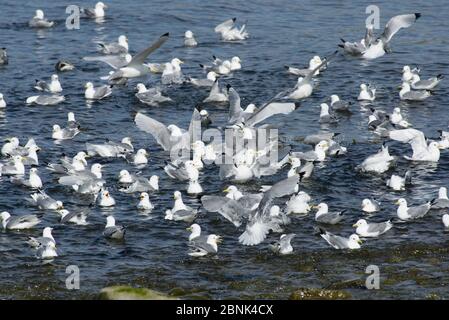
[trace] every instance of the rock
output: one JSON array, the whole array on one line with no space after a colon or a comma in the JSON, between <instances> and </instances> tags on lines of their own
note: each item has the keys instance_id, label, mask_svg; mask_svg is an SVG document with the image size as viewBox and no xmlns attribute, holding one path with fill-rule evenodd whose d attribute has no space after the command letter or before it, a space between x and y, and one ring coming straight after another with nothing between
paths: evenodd
<instances>
[{"instance_id":1,"label":"rock","mask_svg":"<svg viewBox=\"0 0 449 320\"><path fill-rule=\"evenodd\" d=\"M339 290L333 290L314 288L301 288L296 290L290 295L289 299L292 300L333 300L350 299L351 295L347 292Z\"/></svg>"},{"instance_id":2,"label":"rock","mask_svg":"<svg viewBox=\"0 0 449 320\"><path fill-rule=\"evenodd\" d=\"M144 288L135 288L128 286L113 286L107 287L101 290L99 298L105 300L175 300L176 298L167 295L150 289Z\"/></svg>"}]
</instances>

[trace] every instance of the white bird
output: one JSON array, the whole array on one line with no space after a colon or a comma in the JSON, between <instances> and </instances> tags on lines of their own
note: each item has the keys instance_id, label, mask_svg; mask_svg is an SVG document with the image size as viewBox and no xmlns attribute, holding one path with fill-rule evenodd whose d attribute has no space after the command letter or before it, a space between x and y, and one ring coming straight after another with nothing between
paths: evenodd
<instances>
[{"instance_id":1,"label":"white bird","mask_svg":"<svg viewBox=\"0 0 449 320\"><path fill-rule=\"evenodd\" d=\"M85 85L85 98L89 100L100 100L109 96L112 94L112 87L109 85L103 85L95 88L92 82L87 82Z\"/></svg>"},{"instance_id":2,"label":"white bird","mask_svg":"<svg viewBox=\"0 0 449 320\"><path fill-rule=\"evenodd\" d=\"M206 241L192 241L189 243L190 249L188 255L194 257L201 257L205 256L209 254L217 254L218 250L218 244L222 242L222 238L221 237L214 234L210 234L212 235L208 235Z\"/></svg>"},{"instance_id":3,"label":"white bird","mask_svg":"<svg viewBox=\"0 0 449 320\"><path fill-rule=\"evenodd\" d=\"M442 217L442 221L444 225L444 226L447 230L449 227L449 214L444 214Z\"/></svg>"},{"instance_id":4,"label":"white bird","mask_svg":"<svg viewBox=\"0 0 449 320\"><path fill-rule=\"evenodd\" d=\"M231 58L231 68L230 66L231 71L241 70L239 69L243 68L241 66L241 59L237 56L235 56Z\"/></svg>"},{"instance_id":5,"label":"white bird","mask_svg":"<svg viewBox=\"0 0 449 320\"><path fill-rule=\"evenodd\" d=\"M62 128L58 125L56 123L53 127L52 134L52 138L56 140L68 140L73 139L76 135L80 133L80 131L77 127L73 128Z\"/></svg>"},{"instance_id":6,"label":"white bird","mask_svg":"<svg viewBox=\"0 0 449 320\"><path fill-rule=\"evenodd\" d=\"M53 21L49 21L44 17L44 13L42 10L38 9L37 11L36 9L35 15L29 22L29 26L33 28L49 28L53 26L54 24L54 22Z\"/></svg>"},{"instance_id":7,"label":"white bird","mask_svg":"<svg viewBox=\"0 0 449 320\"><path fill-rule=\"evenodd\" d=\"M407 156L404 156L405 159L415 161L421 161L438 162L440 155L440 147L438 142L433 141L427 144L426 139L423 132L415 129L409 128L410 129L393 130L389 132L389 137L394 140L399 141L403 143L407 143L411 145L413 153L411 157Z\"/></svg>"},{"instance_id":8,"label":"white bird","mask_svg":"<svg viewBox=\"0 0 449 320\"><path fill-rule=\"evenodd\" d=\"M358 98L359 101L374 101L375 99L375 97L376 89L372 89L367 86L367 85L363 83L363 84L360 85L360 92Z\"/></svg>"},{"instance_id":9,"label":"white bird","mask_svg":"<svg viewBox=\"0 0 449 320\"><path fill-rule=\"evenodd\" d=\"M369 213L380 211L380 203L372 199L364 199L363 198L361 208L362 206L362 211Z\"/></svg>"},{"instance_id":10,"label":"white bird","mask_svg":"<svg viewBox=\"0 0 449 320\"><path fill-rule=\"evenodd\" d=\"M88 224L86 220L87 216L87 214L81 211L82 212L69 212L69 211L65 209L60 209L62 210L58 210L58 212L61 216L60 221L62 223L73 223L77 225L86 225Z\"/></svg>"},{"instance_id":11,"label":"white bird","mask_svg":"<svg viewBox=\"0 0 449 320\"><path fill-rule=\"evenodd\" d=\"M42 190L40 190L39 193L34 193L30 195L31 199L27 199L31 204L37 207L42 210L57 210L64 209L64 207L62 201L58 201L52 198L48 195Z\"/></svg>"},{"instance_id":12,"label":"white bird","mask_svg":"<svg viewBox=\"0 0 449 320\"><path fill-rule=\"evenodd\" d=\"M227 41L238 41L247 39L249 36L249 34L246 30L246 24L244 24L239 28L238 29L235 25L236 18L232 18L221 23L214 28L215 33L219 33L221 37L222 40Z\"/></svg>"},{"instance_id":13,"label":"white bird","mask_svg":"<svg viewBox=\"0 0 449 320\"><path fill-rule=\"evenodd\" d=\"M4 97L2 93L0 93L0 109L2 109L6 107L7 105L5 99L4 101Z\"/></svg>"},{"instance_id":14,"label":"white bird","mask_svg":"<svg viewBox=\"0 0 449 320\"><path fill-rule=\"evenodd\" d=\"M407 65L403 67L402 72L402 81L405 82L411 82L414 74L418 74L419 73L419 69L416 69L416 68L412 70L410 67L410 66Z\"/></svg>"},{"instance_id":15,"label":"white bird","mask_svg":"<svg viewBox=\"0 0 449 320\"><path fill-rule=\"evenodd\" d=\"M59 93L63 90L61 85L59 79L58 75L54 74L51 76L51 80L50 83L48 83L42 80L36 80L35 86L35 90L36 89L40 91L46 91L52 93Z\"/></svg>"},{"instance_id":16,"label":"white bird","mask_svg":"<svg viewBox=\"0 0 449 320\"><path fill-rule=\"evenodd\" d=\"M5 175L24 175L25 173L25 167L23 161L24 159L25 158L19 155L15 155L17 156L13 156L11 160L2 165L2 174Z\"/></svg>"},{"instance_id":17,"label":"white bird","mask_svg":"<svg viewBox=\"0 0 449 320\"><path fill-rule=\"evenodd\" d=\"M322 66L319 70L315 68L320 65L322 63L322 59L318 56L316 55L309 60L309 64L307 68L302 69L289 66L285 66L285 69L286 67L288 73L299 76L304 77L314 70L315 70L313 76L315 76L319 75L320 71L324 70L326 66Z\"/></svg>"},{"instance_id":18,"label":"white bird","mask_svg":"<svg viewBox=\"0 0 449 320\"><path fill-rule=\"evenodd\" d=\"M187 76L187 81L195 86L200 87L212 87L217 79L218 75L215 71L209 71L207 74L205 79L192 78L188 77Z\"/></svg>"},{"instance_id":19,"label":"white bird","mask_svg":"<svg viewBox=\"0 0 449 320\"><path fill-rule=\"evenodd\" d=\"M105 15L105 11L103 10L109 8L104 3L100 1L101 2L97 2L94 8L83 8L83 12L85 13L87 17L92 18L103 18Z\"/></svg>"},{"instance_id":20,"label":"white bird","mask_svg":"<svg viewBox=\"0 0 449 320\"><path fill-rule=\"evenodd\" d=\"M110 194L108 190L103 190L102 192L101 190L98 200L98 205L102 207L110 207L115 205L116 203L114 199Z\"/></svg>"},{"instance_id":21,"label":"white bird","mask_svg":"<svg viewBox=\"0 0 449 320\"><path fill-rule=\"evenodd\" d=\"M430 97L431 95L430 91L424 90L411 90L410 84L406 82L403 82L399 94L401 100L410 101L422 101Z\"/></svg>"},{"instance_id":22,"label":"white bird","mask_svg":"<svg viewBox=\"0 0 449 320\"><path fill-rule=\"evenodd\" d=\"M196 40L192 31L188 30L187 30L184 35L185 39L184 40L184 46L189 47L194 47L198 45L197 41Z\"/></svg>"},{"instance_id":23,"label":"white bird","mask_svg":"<svg viewBox=\"0 0 449 320\"><path fill-rule=\"evenodd\" d=\"M183 201L181 192L177 191L175 191L173 196L174 200L174 205L172 209L171 208L172 213L175 213L177 211L184 210L191 211L192 208L189 207L185 205Z\"/></svg>"},{"instance_id":24,"label":"white bird","mask_svg":"<svg viewBox=\"0 0 449 320\"><path fill-rule=\"evenodd\" d=\"M418 74L414 74L412 75L411 84L411 88L415 90L433 90L440 82L444 77L444 76L440 74L435 77L433 77L423 80L421 80L419 75Z\"/></svg>"},{"instance_id":25,"label":"white bird","mask_svg":"<svg viewBox=\"0 0 449 320\"><path fill-rule=\"evenodd\" d=\"M411 177L412 179L411 172L407 170L404 177L399 176L394 174L386 181L386 185L390 188L396 191L401 191L405 190L405 186L411 183Z\"/></svg>"},{"instance_id":26,"label":"white bird","mask_svg":"<svg viewBox=\"0 0 449 320\"><path fill-rule=\"evenodd\" d=\"M432 203L428 202L424 204L418 206L408 207L407 202L404 198L400 198L394 203L398 205L397 214L397 215L400 219L405 221L410 220L421 218L425 216L429 211L431 208Z\"/></svg>"},{"instance_id":27,"label":"white bird","mask_svg":"<svg viewBox=\"0 0 449 320\"><path fill-rule=\"evenodd\" d=\"M392 165L393 165L395 158L389 154L388 146L382 146L382 149L377 153L368 157L363 161L361 165L357 166L357 169L361 170L362 172L366 172L383 173L389 170Z\"/></svg>"},{"instance_id":28,"label":"white bird","mask_svg":"<svg viewBox=\"0 0 449 320\"><path fill-rule=\"evenodd\" d=\"M34 189L39 189L43 187L42 181L37 172L37 168L30 168L29 172L29 176L26 180L22 177L11 177L10 181L15 184L21 185Z\"/></svg>"},{"instance_id":29,"label":"white bird","mask_svg":"<svg viewBox=\"0 0 449 320\"><path fill-rule=\"evenodd\" d=\"M318 209L315 215L315 221L320 222L318 223L333 224L331 225L336 224L340 222L343 218L343 213L347 210L344 210L336 212L329 212L328 209L328 205L325 203L321 203L316 206L313 207L317 209Z\"/></svg>"},{"instance_id":30,"label":"white bird","mask_svg":"<svg viewBox=\"0 0 449 320\"><path fill-rule=\"evenodd\" d=\"M149 198L149 196L147 192L142 192L139 197L139 202L137 205L137 209L141 210L150 211L154 209L154 205L151 202Z\"/></svg>"},{"instance_id":31,"label":"white bird","mask_svg":"<svg viewBox=\"0 0 449 320\"><path fill-rule=\"evenodd\" d=\"M390 220L386 221L387 222L375 223L369 223L364 219L360 219L352 226L356 228L356 232L359 236L364 237L377 237L385 233L393 227L393 225Z\"/></svg>"},{"instance_id":32,"label":"white bird","mask_svg":"<svg viewBox=\"0 0 449 320\"><path fill-rule=\"evenodd\" d=\"M213 102L227 102L229 101L228 94L226 89L220 89L218 81L218 79L217 78L211 88L209 95L203 101L204 103Z\"/></svg>"},{"instance_id":33,"label":"white bird","mask_svg":"<svg viewBox=\"0 0 449 320\"><path fill-rule=\"evenodd\" d=\"M292 254L293 252L293 248L291 244L291 240L295 237L296 234L292 233L288 234L282 234L280 237L279 241L277 241L270 245L270 247L271 251L277 254L284 255Z\"/></svg>"},{"instance_id":34,"label":"white bird","mask_svg":"<svg viewBox=\"0 0 449 320\"><path fill-rule=\"evenodd\" d=\"M191 195L197 195L202 193L203 191L203 189L199 183L198 180L189 180L188 188L187 189L187 193Z\"/></svg>"},{"instance_id":35,"label":"white bird","mask_svg":"<svg viewBox=\"0 0 449 320\"><path fill-rule=\"evenodd\" d=\"M106 219L107 222L105 228L103 232L103 236L106 238L116 240L123 240L126 232L126 228L124 226L118 225L115 224L115 218L112 216L108 216Z\"/></svg>"},{"instance_id":36,"label":"white bird","mask_svg":"<svg viewBox=\"0 0 449 320\"><path fill-rule=\"evenodd\" d=\"M316 144L313 151L303 152L292 152L291 155L302 160L311 161L309 162L317 161L324 162L326 158L326 151L327 151L329 147L329 143L327 141L323 140Z\"/></svg>"},{"instance_id":37,"label":"white bird","mask_svg":"<svg viewBox=\"0 0 449 320\"><path fill-rule=\"evenodd\" d=\"M161 83L164 85L176 84L180 84L184 82L184 78L182 73L181 66L184 62L177 58L173 58L170 62L165 64L165 67L162 73L161 78Z\"/></svg>"},{"instance_id":38,"label":"white bird","mask_svg":"<svg viewBox=\"0 0 449 320\"><path fill-rule=\"evenodd\" d=\"M140 83L136 86L137 91L138 91L135 95L137 99L141 102L148 105L153 106L159 106L160 103L169 102L174 101L170 98L162 95L162 93L160 89L156 87L154 88L147 89L144 84Z\"/></svg>"},{"instance_id":39,"label":"white bird","mask_svg":"<svg viewBox=\"0 0 449 320\"><path fill-rule=\"evenodd\" d=\"M2 223L3 229L8 230L21 230L33 228L33 227L41 222L41 220L35 215L25 215L17 216L13 217L9 212L5 211L4 211L0 213L0 218Z\"/></svg>"},{"instance_id":40,"label":"white bird","mask_svg":"<svg viewBox=\"0 0 449 320\"><path fill-rule=\"evenodd\" d=\"M439 190L438 194L438 198L433 201L432 205L432 209L445 209L449 208L449 199L447 195L447 188L445 187L440 187Z\"/></svg>"},{"instance_id":41,"label":"white bird","mask_svg":"<svg viewBox=\"0 0 449 320\"><path fill-rule=\"evenodd\" d=\"M207 237L201 235L201 229L200 225L196 224L192 224L190 227L186 228L186 230L191 232L189 236L189 242L193 241L194 240L199 240L201 236L202 238L207 240Z\"/></svg>"},{"instance_id":42,"label":"white bird","mask_svg":"<svg viewBox=\"0 0 449 320\"><path fill-rule=\"evenodd\" d=\"M0 48L0 65L7 65L9 63L8 58L7 49L3 47L4 48Z\"/></svg>"},{"instance_id":43,"label":"white bird","mask_svg":"<svg viewBox=\"0 0 449 320\"><path fill-rule=\"evenodd\" d=\"M149 47L138 53L137 55L133 56L131 61L125 66L120 68L113 73L109 78L109 80L113 80L121 78L132 78L144 76L150 74L150 66L143 64L148 55L160 47L169 37L169 33L164 34L155 42Z\"/></svg>"},{"instance_id":44,"label":"white bird","mask_svg":"<svg viewBox=\"0 0 449 320\"><path fill-rule=\"evenodd\" d=\"M55 243L53 242L49 242L45 244L44 244L39 247L38 248L36 252L36 256L38 259L45 260L51 260L56 257L58 256L56 249Z\"/></svg>"},{"instance_id":45,"label":"white bird","mask_svg":"<svg viewBox=\"0 0 449 320\"><path fill-rule=\"evenodd\" d=\"M362 242L357 234L352 234L349 238L345 238L328 232L321 228L319 228L319 231L322 238L326 240L326 242L336 249L360 249L361 247L360 245Z\"/></svg>"},{"instance_id":46,"label":"white bird","mask_svg":"<svg viewBox=\"0 0 449 320\"><path fill-rule=\"evenodd\" d=\"M105 43L103 42L96 42L99 46L100 51L104 54L110 54L114 55L121 54L127 54L128 50L129 50L128 39L125 35L120 35L118 38L118 42Z\"/></svg>"},{"instance_id":47,"label":"white bird","mask_svg":"<svg viewBox=\"0 0 449 320\"><path fill-rule=\"evenodd\" d=\"M399 107L395 107L392 114L391 113L389 119L391 123L398 126L402 128L406 128L411 126L411 124L404 119L403 119L400 108Z\"/></svg>"},{"instance_id":48,"label":"white bird","mask_svg":"<svg viewBox=\"0 0 449 320\"><path fill-rule=\"evenodd\" d=\"M73 64L66 60L60 60L56 63L55 68L56 70L60 72L64 72L73 70L75 67Z\"/></svg>"},{"instance_id":49,"label":"white bird","mask_svg":"<svg viewBox=\"0 0 449 320\"><path fill-rule=\"evenodd\" d=\"M42 233L42 237L35 238L33 237L29 237L28 243L31 247L35 248L39 248L40 246L44 246L50 243L52 243L56 245L56 242L52 234L52 232L53 228L49 227L45 227Z\"/></svg>"},{"instance_id":50,"label":"white bird","mask_svg":"<svg viewBox=\"0 0 449 320\"><path fill-rule=\"evenodd\" d=\"M124 137L119 143L111 141L109 141L104 144L98 144L86 143L86 150L89 156L94 156L98 155L98 156L107 158L110 157L119 157L125 154L133 152L134 148L130 137Z\"/></svg>"},{"instance_id":51,"label":"white bird","mask_svg":"<svg viewBox=\"0 0 449 320\"><path fill-rule=\"evenodd\" d=\"M311 210L311 206L308 203L311 199L309 195L303 191L301 191L296 194L292 195L286 204L286 214L306 214Z\"/></svg>"},{"instance_id":52,"label":"white bird","mask_svg":"<svg viewBox=\"0 0 449 320\"><path fill-rule=\"evenodd\" d=\"M55 105L65 101L65 97L60 95L38 95L34 96L31 96L26 99L26 103L28 104L47 105Z\"/></svg>"}]
</instances>

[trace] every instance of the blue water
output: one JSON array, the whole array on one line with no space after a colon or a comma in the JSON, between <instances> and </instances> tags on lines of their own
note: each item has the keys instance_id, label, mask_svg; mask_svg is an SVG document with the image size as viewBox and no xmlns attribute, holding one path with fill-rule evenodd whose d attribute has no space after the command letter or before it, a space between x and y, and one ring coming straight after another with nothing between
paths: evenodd
<instances>
[{"instance_id":1,"label":"blue water","mask_svg":"<svg viewBox=\"0 0 449 320\"><path fill-rule=\"evenodd\" d=\"M287 298L293 290L303 287L345 289L355 298L425 298L433 294L447 298L449 291L448 234L443 231L440 212L433 212L421 221L400 226L381 237L364 242L363 249L352 253L333 250L314 231L313 215L293 221L285 230L298 234L293 243L295 254L284 257L272 256L266 245L279 236L273 234L263 243L255 247L245 247L238 244L238 236L241 232L215 214L202 214L197 220L205 232L220 234L225 238L216 258L195 259L188 256L186 224L164 221L163 212L172 206L172 191L185 187L167 177L160 168L167 158L152 138L137 129L133 122L135 112L143 112L165 123L187 127L193 107L207 96L207 89L196 89L189 86L174 86L163 89L176 102L159 108L152 108L141 104L134 97L135 79L127 87L115 89L111 98L89 105L85 102L83 85L88 81L100 84L99 77L108 73L108 68L100 64L87 64L81 57L96 54L95 40L113 41L121 34L128 35L131 53L139 51L165 32L171 32L169 41L149 57L152 62L164 62L176 57L185 61L182 72L193 77L204 76L198 64L210 62L212 55L228 58L237 55L242 59L243 69L222 81L222 85L229 83L239 91L243 105L253 102L259 105L280 91L294 86L296 78L285 73L283 66L287 63L303 67L313 55L326 56L335 50L340 38L359 40L364 33L366 1L108 1L107 20L102 24L82 19L80 30L67 30L64 25L67 2L3 0L0 5L0 46L8 49L11 64L0 68L0 89L8 104L6 111L0 111L0 138L17 135L23 143L33 136L40 147L40 173L47 192L56 199L63 201L69 210L78 209L72 193L58 185L54 176L42 166L47 162L55 162L63 153L73 155L84 148L85 142L101 142L108 138L115 141L125 136L133 137L136 148L146 148L150 153L150 162L142 174L161 176L160 192L150 196L156 207L151 220L136 213L137 196L119 193L115 177L121 169L136 170L122 160L108 161L104 176L117 205L111 210L118 222L127 226L126 241L121 244L107 242L101 236L107 211L92 206L88 226L60 225L57 214L28 207L24 200L32 192L13 185L4 176L0 182L0 210L7 210L15 214L37 213L44 221L37 229L26 232L0 232L0 298L94 298L103 286L118 284L149 287L165 292L181 287L186 297L229 298ZM419 65L424 75L448 74L449 22L447 18L447 2L443 0L425 2L411 1L378 1L382 26L395 14L422 12L422 18L409 29L400 31L392 41L393 54L366 63L340 54L317 80L317 87L312 96L301 103L300 109L290 115L273 118L268 122L279 126L281 135L291 140L295 150L307 150L296 138L322 130L340 132L341 141L349 150L348 155L326 162L315 170L313 178L302 187L316 203L324 201L333 209L348 209L343 224L329 229L337 234L348 235L354 230L350 226L362 216L360 205L362 198L374 197L382 200L382 211L370 220L382 221L395 216L394 200L403 196L411 203L421 203L435 197L439 186L449 186L449 156L446 150L437 165L413 164L401 159L394 170L382 176L359 175L353 168L379 149L382 141L367 130L367 111L355 101L362 81L378 87L378 96L372 107L390 112L399 105L407 120L431 138L448 125L448 82L443 80L434 96L424 103L410 104L400 102L397 89L403 64ZM72 72L59 74L67 101L55 107L27 106L24 99L35 93L33 86L35 79L49 78L58 59L73 61L77 68ZM51 265L41 265L25 242L28 235L40 235L42 226L53 226L60 255ZM319 127L319 104L332 94L354 102L351 117L342 117L336 126ZM222 43L213 31L215 25L235 15L241 23L247 19L251 38L242 43ZM75 112L77 119L86 130L71 141L56 145L51 138L51 126L56 123L64 124L69 111ZM410 168L414 174L413 186L401 194L386 190L384 179L393 172L403 173ZM43 9L48 18L58 23L53 29L39 31L28 29L27 22L38 8ZM218 180L217 168L204 171L201 182L206 194L219 193L228 183ZM370 264L378 265L381 273L381 289L374 291L364 289L365 269ZM81 273L80 290L67 290L65 286L67 265L78 265ZM256 191L261 184L274 183L287 175L283 172L240 187L247 192ZM227 106L207 105L217 126L227 117ZM200 45L194 49L183 48L183 34L188 28L194 32ZM390 152L395 155L411 153L410 147L389 141ZM152 76L145 82L150 85L158 84L159 76ZM198 206L198 199L185 196L185 202ZM78 3L87 7L93 3Z\"/></svg>"}]
</instances>

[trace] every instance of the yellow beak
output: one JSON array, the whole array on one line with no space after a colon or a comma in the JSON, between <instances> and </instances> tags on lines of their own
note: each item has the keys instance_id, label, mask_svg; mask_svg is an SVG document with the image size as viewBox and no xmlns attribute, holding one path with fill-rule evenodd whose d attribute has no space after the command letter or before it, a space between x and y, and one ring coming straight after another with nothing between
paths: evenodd
<instances>
[{"instance_id":1,"label":"yellow beak","mask_svg":"<svg viewBox=\"0 0 449 320\"><path fill-rule=\"evenodd\" d=\"M230 191L229 188L227 188L223 190L224 193L228 193Z\"/></svg>"}]
</instances>

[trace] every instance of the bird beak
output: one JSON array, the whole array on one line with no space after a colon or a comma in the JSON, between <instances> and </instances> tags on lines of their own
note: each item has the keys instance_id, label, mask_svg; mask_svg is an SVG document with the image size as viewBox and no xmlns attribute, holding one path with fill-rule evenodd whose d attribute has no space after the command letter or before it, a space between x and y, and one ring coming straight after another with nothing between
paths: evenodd
<instances>
[{"instance_id":1,"label":"bird beak","mask_svg":"<svg viewBox=\"0 0 449 320\"><path fill-rule=\"evenodd\" d=\"M316 205L312 205L311 208L314 209L318 209L318 206Z\"/></svg>"},{"instance_id":2,"label":"bird beak","mask_svg":"<svg viewBox=\"0 0 449 320\"><path fill-rule=\"evenodd\" d=\"M224 193L228 193L230 191L229 188L227 188L223 190Z\"/></svg>"},{"instance_id":3,"label":"bird beak","mask_svg":"<svg viewBox=\"0 0 449 320\"><path fill-rule=\"evenodd\" d=\"M394 204L399 205L399 200L398 200L394 202Z\"/></svg>"},{"instance_id":4,"label":"bird beak","mask_svg":"<svg viewBox=\"0 0 449 320\"><path fill-rule=\"evenodd\" d=\"M145 198L142 196L140 196L139 199L142 200Z\"/></svg>"},{"instance_id":5,"label":"bird beak","mask_svg":"<svg viewBox=\"0 0 449 320\"><path fill-rule=\"evenodd\" d=\"M356 223L351 226L355 228L358 227L357 223Z\"/></svg>"},{"instance_id":6,"label":"bird beak","mask_svg":"<svg viewBox=\"0 0 449 320\"><path fill-rule=\"evenodd\" d=\"M218 236L217 239L216 243L217 242L218 243L222 243L223 241L222 237Z\"/></svg>"},{"instance_id":7,"label":"bird beak","mask_svg":"<svg viewBox=\"0 0 449 320\"><path fill-rule=\"evenodd\" d=\"M361 239L360 238L357 242L357 243L362 244L363 243Z\"/></svg>"},{"instance_id":8,"label":"bird beak","mask_svg":"<svg viewBox=\"0 0 449 320\"><path fill-rule=\"evenodd\" d=\"M184 64L184 61L180 60L179 62L180 64Z\"/></svg>"},{"instance_id":9,"label":"bird beak","mask_svg":"<svg viewBox=\"0 0 449 320\"><path fill-rule=\"evenodd\" d=\"M192 229L193 228L189 227L185 229L188 231L192 231Z\"/></svg>"}]
</instances>

